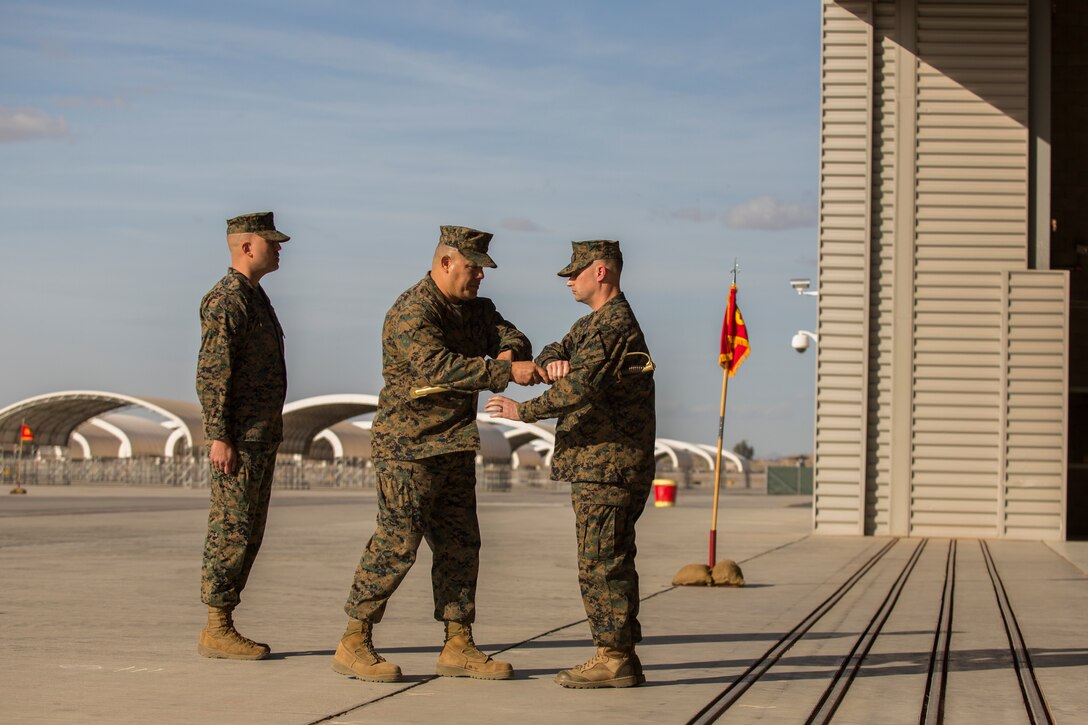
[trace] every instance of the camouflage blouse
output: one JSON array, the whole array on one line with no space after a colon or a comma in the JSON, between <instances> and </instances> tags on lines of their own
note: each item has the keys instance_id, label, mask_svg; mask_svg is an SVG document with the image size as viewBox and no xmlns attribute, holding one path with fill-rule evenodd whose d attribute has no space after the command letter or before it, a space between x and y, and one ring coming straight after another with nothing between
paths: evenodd
<instances>
[{"instance_id":1,"label":"camouflage blouse","mask_svg":"<svg viewBox=\"0 0 1088 725\"><path fill-rule=\"evenodd\" d=\"M226 440L236 444L240 442L279 442L282 438L282 412L287 386L283 331L268 297L259 285L252 285L245 276L230 268L227 274L202 299L200 310L201 328L201 344L197 362L196 390L202 407L205 441Z\"/></svg>"},{"instance_id":2,"label":"camouflage blouse","mask_svg":"<svg viewBox=\"0 0 1088 725\"><path fill-rule=\"evenodd\" d=\"M480 443L476 420L478 391L486 389L497 393L510 383L511 363L494 359L501 351L512 350L515 360L531 359L531 345L526 336L498 313L492 300L480 297L457 304L448 301L428 274L418 283L404 292L385 315L382 337L384 383L372 429L372 455L374 459L416 460L446 453L479 449ZM440 385L449 386L452 390L415 399L409 395L414 388Z\"/></svg>"},{"instance_id":3,"label":"camouflage blouse","mask_svg":"<svg viewBox=\"0 0 1088 725\"><path fill-rule=\"evenodd\" d=\"M570 361L571 371L540 396L517 405L520 418L527 422L558 416L552 474L553 480L626 483L653 479L656 426L654 373L621 374L632 359L628 353L643 353L632 358L648 360L648 346L631 308L622 292L594 312L576 321L564 339L545 347L535 360L541 367L558 360Z\"/></svg>"}]
</instances>

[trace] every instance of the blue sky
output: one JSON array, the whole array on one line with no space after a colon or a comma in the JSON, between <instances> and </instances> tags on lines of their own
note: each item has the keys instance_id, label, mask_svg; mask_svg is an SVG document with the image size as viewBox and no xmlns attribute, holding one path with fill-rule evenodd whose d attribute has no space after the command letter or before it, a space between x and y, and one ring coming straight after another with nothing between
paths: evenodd
<instances>
[{"instance_id":1,"label":"blue sky","mask_svg":"<svg viewBox=\"0 0 1088 725\"><path fill-rule=\"evenodd\" d=\"M716 351L733 259L739 260L740 299L754 350L729 387L726 448L745 438L761 454L809 451L812 445L814 356L792 351L791 334L815 323L815 304L792 293L788 278L816 276L816 203L818 186L819 2L360 2L0 2L0 303L3 308L0 407L39 393L80 388L193 400L199 298L226 271L225 218L241 213L274 209L279 227L294 238L284 248L281 270L263 281L287 330L290 399L340 392L378 393L381 383L379 330L384 312L398 294L425 274L441 223L491 230L498 269L489 272L481 290L540 347L562 336L587 308L574 302L555 272L569 260L571 239L619 238L627 260L623 282L658 364L658 436L715 443L721 378ZM512 397L525 399L532 390L511 388Z\"/></svg>"}]
</instances>

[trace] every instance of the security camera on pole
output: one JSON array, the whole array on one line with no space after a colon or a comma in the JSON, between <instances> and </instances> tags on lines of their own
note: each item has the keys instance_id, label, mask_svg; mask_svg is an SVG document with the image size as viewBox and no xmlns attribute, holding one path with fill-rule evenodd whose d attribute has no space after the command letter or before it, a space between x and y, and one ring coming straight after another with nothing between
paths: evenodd
<instances>
[{"instance_id":1,"label":"security camera on pole","mask_svg":"<svg viewBox=\"0 0 1088 725\"><path fill-rule=\"evenodd\" d=\"M806 278L790 278L790 286L800 295L817 297L819 294L818 290L810 290L811 284L811 280Z\"/></svg>"},{"instance_id":2,"label":"security camera on pole","mask_svg":"<svg viewBox=\"0 0 1088 725\"><path fill-rule=\"evenodd\" d=\"M810 344L810 340L814 343L818 343L818 335L808 330L798 330L796 334L791 338L791 345L796 352L801 353L806 352Z\"/></svg>"}]
</instances>

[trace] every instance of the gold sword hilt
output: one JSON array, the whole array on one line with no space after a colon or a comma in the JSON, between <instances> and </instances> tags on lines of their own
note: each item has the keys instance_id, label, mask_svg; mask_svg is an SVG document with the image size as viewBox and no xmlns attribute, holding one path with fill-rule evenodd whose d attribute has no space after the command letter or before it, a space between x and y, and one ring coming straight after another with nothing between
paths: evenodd
<instances>
[{"instance_id":1,"label":"gold sword hilt","mask_svg":"<svg viewBox=\"0 0 1088 725\"><path fill-rule=\"evenodd\" d=\"M411 389L408 396L412 399L417 399L431 395L451 392L463 394L470 394L476 392L472 390L458 390L449 385L435 385L431 386L423 386Z\"/></svg>"},{"instance_id":2,"label":"gold sword hilt","mask_svg":"<svg viewBox=\"0 0 1088 725\"><path fill-rule=\"evenodd\" d=\"M638 352L630 352L625 354L623 363L619 369L617 376L622 377L633 375L653 373L656 368L655 364L648 353ZM637 359L644 358L644 361L636 362L628 362L628 358L633 358Z\"/></svg>"}]
</instances>

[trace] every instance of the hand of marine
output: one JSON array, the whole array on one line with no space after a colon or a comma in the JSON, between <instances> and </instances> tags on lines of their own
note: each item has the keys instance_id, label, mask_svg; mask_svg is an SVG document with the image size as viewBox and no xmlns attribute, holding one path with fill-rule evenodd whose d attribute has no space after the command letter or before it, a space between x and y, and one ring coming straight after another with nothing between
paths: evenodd
<instances>
[{"instance_id":1,"label":"hand of marine","mask_svg":"<svg viewBox=\"0 0 1088 725\"><path fill-rule=\"evenodd\" d=\"M526 386L539 384L545 380L547 375L546 371L531 361L511 362L511 379L517 384Z\"/></svg>"},{"instance_id":2,"label":"hand of marine","mask_svg":"<svg viewBox=\"0 0 1088 725\"><path fill-rule=\"evenodd\" d=\"M234 447L230 441L222 440L214 440L210 445L209 457L212 469L228 475L232 475L236 472L238 465L238 459L236 451Z\"/></svg>"},{"instance_id":3,"label":"hand of marine","mask_svg":"<svg viewBox=\"0 0 1088 725\"><path fill-rule=\"evenodd\" d=\"M555 360L548 363L545 367L546 373L545 382L551 384L570 373L571 369L569 361L565 360Z\"/></svg>"},{"instance_id":4,"label":"hand of marine","mask_svg":"<svg viewBox=\"0 0 1088 725\"><path fill-rule=\"evenodd\" d=\"M491 397L485 405L485 411L491 413L491 418L503 418L513 420L520 420L517 408L517 402L504 396L496 396Z\"/></svg>"}]
</instances>

